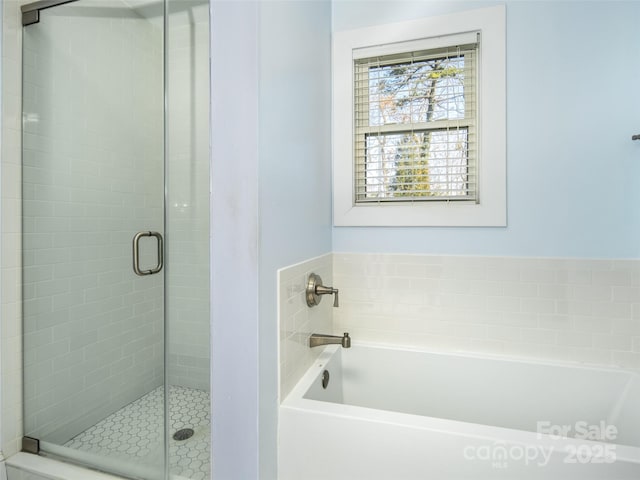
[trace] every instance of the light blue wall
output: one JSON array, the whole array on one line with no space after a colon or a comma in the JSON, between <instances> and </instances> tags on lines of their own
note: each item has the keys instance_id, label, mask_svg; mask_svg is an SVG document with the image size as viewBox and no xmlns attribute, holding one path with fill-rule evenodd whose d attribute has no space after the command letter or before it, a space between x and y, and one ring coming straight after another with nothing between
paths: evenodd
<instances>
[{"instance_id":1,"label":"light blue wall","mask_svg":"<svg viewBox=\"0 0 640 480\"><path fill-rule=\"evenodd\" d=\"M278 269L331 251L331 206L330 67L331 7L329 1L264 1L260 6L259 115L259 212L260 244L259 261L259 308L260 480L275 480L276 474L278 364L277 357L277 303L276 274Z\"/></svg>"},{"instance_id":2,"label":"light blue wall","mask_svg":"<svg viewBox=\"0 0 640 480\"><path fill-rule=\"evenodd\" d=\"M631 142L630 136L640 131L640 2L542 1L511 1L507 3L507 138L508 226L504 228L367 228L333 227L333 250L341 252L399 252L449 254L636 258L640 253L640 142ZM333 31L493 5L499 2L450 2L354 1L338 0L333 3Z\"/></svg>"},{"instance_id":3,"label":"light blue wall","mask_svg":"<svg viewBox=\"0 0 640 480\"><path fill-rule=\"evenodd\" d=\"M212 448L213 452L212 477L218 480L257 479L258 471L258 244L258 40L259 11L256 2L228 2L214 0L211 5L211 84L212 119L211 124L212 158L211 255L213 262L211 281L211 336Z\"/></svg>"},{"instance_id":4,"label":"light blue wall","mask_svg":"<svg viewBox=\"0 0 640 480\"><path fill-rule=\"evenodd\" d=\"M508 178L509 224L508 228L330 228L330 43L331 9L329 2L297 1L212 1L213 198L212 360L214 479L276 480L277 362L276 269L331 251L618 257L639 256L640 145L629 139L640 127L640 62L640 3L550 2L509 2L507 10L508 74ZM496 2L462 2L338 1L333 4L333 29L338 30L488 5Z\"/></svg>"}]
</instances>

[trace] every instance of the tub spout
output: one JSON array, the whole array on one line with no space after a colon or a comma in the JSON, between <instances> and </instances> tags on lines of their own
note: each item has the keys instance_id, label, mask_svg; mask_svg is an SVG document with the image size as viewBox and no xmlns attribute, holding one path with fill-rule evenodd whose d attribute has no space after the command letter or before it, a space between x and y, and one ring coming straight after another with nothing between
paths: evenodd
<instances>
[{"instance_id":1,"label":"tub spout","mask_svg":"<svg viewBox=\"0 0 640 480\"><path fill-rule=\"evenodd\" d=\"M310 348L326 345L333 344L340 344L344 348L351 348L351 339L349 333L345 332L343 336L339 336L318 334L312 334L310 338L309 343Z\"/></svg>"}]
</instances>

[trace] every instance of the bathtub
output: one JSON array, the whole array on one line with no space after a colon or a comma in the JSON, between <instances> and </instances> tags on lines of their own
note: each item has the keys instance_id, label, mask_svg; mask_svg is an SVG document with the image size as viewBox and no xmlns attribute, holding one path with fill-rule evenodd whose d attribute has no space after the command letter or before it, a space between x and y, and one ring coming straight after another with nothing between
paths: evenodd
<instances>
[{"instance_id":1,"label":"bathtub","mask_svg":"<svg viewBox=\"0 0 640 480\"><path fill-rule=\"evenodd\" d=\"M380 480L533 479L558 480L581 479L640 480L640 376L636 373L617 369L584 367L579 365L517 360L469 355L448 354L356 344L350 349L328 346L279 407L278 470L280 480ZM325 369L330 374L326 390L321 385Z\"/></svg>"}]
</instances>

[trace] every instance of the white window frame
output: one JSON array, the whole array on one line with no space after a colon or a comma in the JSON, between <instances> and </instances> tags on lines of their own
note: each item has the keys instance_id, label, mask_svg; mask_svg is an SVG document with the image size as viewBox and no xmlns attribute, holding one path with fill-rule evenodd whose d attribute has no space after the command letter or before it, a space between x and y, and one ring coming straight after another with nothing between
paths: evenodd
<instances>
[{"instance_id":1,"label":"white window frame","mask_svg":"<svg viewBox=\"0 0 640 480\"><path fill-rule=\"evenodd\" d=\"M506 68L505 7L501 5L451 14L334 33L333 44L333 221L335 226L506 226ZM481 32L478 68L478 106L479 110L477 130L478 138L478 203L462 202L445 202L355 203L353 138L354 134L354 93L353 67L354 51L367 48L374 48L393 53L400 48L406 50L406 43L416 41L423 45L426 39L437 45L446 40L446 36L461 34L474 31Z\"/></svg>"}]
</instances>

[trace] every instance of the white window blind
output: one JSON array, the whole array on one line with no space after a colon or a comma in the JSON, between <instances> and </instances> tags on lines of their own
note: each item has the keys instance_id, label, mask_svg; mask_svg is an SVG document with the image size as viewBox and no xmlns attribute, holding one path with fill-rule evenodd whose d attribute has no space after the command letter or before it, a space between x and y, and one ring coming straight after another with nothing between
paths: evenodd
<instances>
[{"instance_id":1,"label":"white window blind","mask_svg":"<svg viewBox=\"0 0 640 480\"><path fill-rule=\"evenodd\" d=\"M465 34L465 41L473 43L453 44L460 38L452 37L448 46L446 36L438 39L441 45L434 48L390 53L371 49L360 53L354 60L354 187L355 203L385 202L463 201L478 202L477 77L479 33Z\"/></svg>"}]
</instances>

